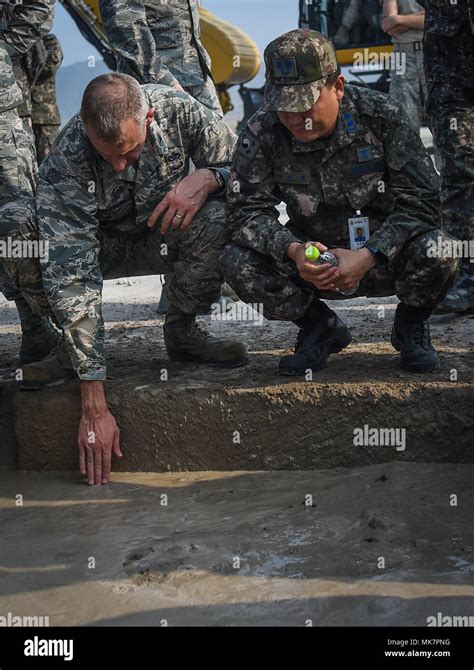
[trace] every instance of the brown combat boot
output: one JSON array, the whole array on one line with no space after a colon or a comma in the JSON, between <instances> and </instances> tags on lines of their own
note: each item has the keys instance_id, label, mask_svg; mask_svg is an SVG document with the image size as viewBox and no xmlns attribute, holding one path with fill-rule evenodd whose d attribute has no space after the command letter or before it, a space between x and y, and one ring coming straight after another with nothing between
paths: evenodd
<instances>
[{"instance_id":1,"label":"brown combat boot","mask_svg":"<svg viewBox=\"0 0 474 670\"><path fill-rule=\"evenodd\" d=\"M186 314L171 306L166 318L164 326L164 340L169 357L174 361L185 361L200 362L225 368L239 367L249 362L245 346L240 341L229 339L219 339L209 336L195 321L195 316Z\"/></svg>"},{"instance_id":2,"label":"brown combat boot","mask_svg":"<svg viewBox=\"0 0 474 670\"><path fill-rule=\"evenodd\" d=\"M58 346L53 349L49 355L40 361L30 363L22 366L22 375L21 388L24 390L39 390L64 383L66 379L75 377L74 369L64 341L62 341Z\"/></svg>"}]
</instances>

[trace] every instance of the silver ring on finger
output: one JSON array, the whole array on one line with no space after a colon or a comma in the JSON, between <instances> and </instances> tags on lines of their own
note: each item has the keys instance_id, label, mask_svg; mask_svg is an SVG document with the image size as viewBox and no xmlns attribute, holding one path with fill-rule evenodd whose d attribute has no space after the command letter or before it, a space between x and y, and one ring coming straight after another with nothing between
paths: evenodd
<instances>
[{"instance_id":1,"label":"silver ring on finger","mask_svg":"<svg viewBox=\"0 0 474 670\"><path fill-rule=\"evenodd\" d=\"M180 220L181 220L185 217L184 216L177 213L177 214L174 215L174 218L176 218Z\"/></svg>"}]
</instances>

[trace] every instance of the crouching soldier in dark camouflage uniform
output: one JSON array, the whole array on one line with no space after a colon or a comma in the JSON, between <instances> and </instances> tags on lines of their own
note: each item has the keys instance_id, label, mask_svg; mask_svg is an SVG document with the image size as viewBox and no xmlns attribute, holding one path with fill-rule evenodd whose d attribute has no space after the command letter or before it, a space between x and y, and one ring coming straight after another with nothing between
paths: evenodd
<instances>
[{"instance_id":1,"label":"crouching soldier in dark camouflage uniform","mask_svg":"<svg viewBox=\"0 0 474 670\"><path fill-rule=\"evenodd\" d=\"M223 255L223 271L226 279L245 302L262 304L267 319L292 320L301 328L294 354L281 359L279 369L282 374L299 375L325 367L328 356L347 346L352 339L348 328L322 300L344 298L341 293L359 284L355 296L387 296L395 294L399 296L391 342L400 353L403 366L416 373L438 369L440 361L430 342L428 319L435 305L445 294L455 277L459 261L431 256L430 243L446 236L439 229L439 182L430 159L405 113L387 96L365 88L345 86L331 41L311 30L295 30L276 39L265 49L266 77L264 108L250 119L238 142L227 190L229 223L233 240ZM339 267L312 264L304 256L309 241L323 250L328 246L339 261ZM359 213L357 243L349 250L349 220ZM279 223L276 204L285 201L290 221L285 227Z\"/></svg>"},{"instance_id":2,"label":"crouching soldier in dark camouflage uniform","mask_svg":"<svg viewBox=\"0 0 474 670\"><path fill-rule=\"evenodd\" d=\"M218 262L228 239L223 198L212 197L224 193L236 137L221 118L185 93L160 85L141 86L129 75L109 74L94 79L85 90L80 116L74 116L58 137L49 156L41 166L36 198L37 224L41 243L49 243L49 258L43 263L11 259L5 264L9 275L20 287L26 299L45 312L48 301L65 335L65 347L41 362L24 367L24 387L37 388L64 378L66 366L72 367L81 380L83 410L79 434L81 469L91 483L105 483L109 478L112 448L119 455L118 429L105 401L103 384L106 374L101 296L103 278L169 273L170 279L165 286L171 306L163 329L168 356L176 361L196 361L230 368L247 362L245 347L238 341L212 339L195 324L195 314L208 311L219 296L222 279ZM0 213L0 238L19 220L22 239L36 237L33 199L5 205ZM189 160L193 161L196 171L188 175ZM95 436L94 446L86 438L91 431ZM46 293L41 292L41 279Z\"/></svg>"}]
</instances>

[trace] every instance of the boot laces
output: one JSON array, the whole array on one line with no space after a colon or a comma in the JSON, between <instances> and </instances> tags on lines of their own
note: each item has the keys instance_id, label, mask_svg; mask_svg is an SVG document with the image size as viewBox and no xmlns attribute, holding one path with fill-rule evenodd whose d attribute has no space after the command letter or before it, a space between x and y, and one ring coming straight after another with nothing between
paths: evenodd
<instances>
[{"instance_id":1,"label":"boot laces","mask_svg":"<svg viewBox=\"0 0 474 670\"><path fill-rule=\"evenodd\" d=\"M205 338L209 337L208 334L204 328L204 327L195 321L194 321L190 331L190 334L194 334L203 337L201 338Z\"/></svg>"},{"instance_id":2,"label":"boot laces","mask_svg":"<svg viewBox=\"0 0 474 670\"><path fill-rule=\"evenodd\" d=\"M414 324L411 328L411 334L413 342L419 345L425 349L428 349L430 344L430 333L428 323L426 320L418 324Z\"/></svg>"}]
</instances>

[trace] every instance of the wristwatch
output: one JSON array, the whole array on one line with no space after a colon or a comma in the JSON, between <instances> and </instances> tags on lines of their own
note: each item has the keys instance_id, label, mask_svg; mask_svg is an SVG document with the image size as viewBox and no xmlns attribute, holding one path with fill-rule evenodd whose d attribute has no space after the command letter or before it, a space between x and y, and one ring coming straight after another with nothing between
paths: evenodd
<instances>
[{"instance_id":1,"label":"wristwatch","mask_svg":"<svg viewBox=\"0 0 474 670\"><path fill-rule=\"evenodd\" d=\"M218 185L218 192L220 192L224 190L226 185L225 180L221 173L217 169L213 169L214 174L216 181Z\"/></svg>"},{"instance_id":2,"label":"wristwatch","mask_svg":"<svg viewBox=\"0 0 474 670\"><path fill-rule=\"evenodd\" d=\"M366 248L374 255L376 262L376 268L380 269L386 266L387 259L388 258L375 247L371 246L367 246L364 248Z\"/></svg>"}]
</instances>

